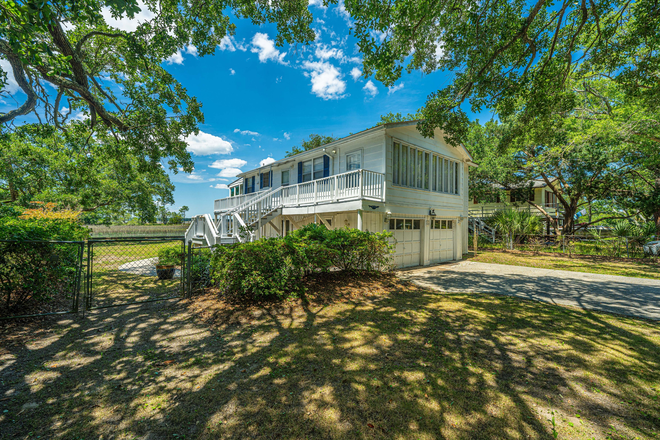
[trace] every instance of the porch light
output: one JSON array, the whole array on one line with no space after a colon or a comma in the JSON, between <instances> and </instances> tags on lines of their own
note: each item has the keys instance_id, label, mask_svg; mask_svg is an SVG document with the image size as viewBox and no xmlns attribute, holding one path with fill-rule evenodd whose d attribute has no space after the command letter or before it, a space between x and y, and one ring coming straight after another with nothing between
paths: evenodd
<instances>
[{"instance_id":1,"label":"porch light","mask_svg":"<svg viewBox=\"0 0 660 440\"><path fill-rule=\"evenodd\" d=\"M384 218L384 222L387 223L388 223L391 217L391 212L389 211L388 210L385 214Z\"/></svg>"},{"instance_id":2,"label":"porch light","mask_svg":"<svg viewBox=\"0 0 660 440\"><path fill-rule=\"evenodd\" d=\"M429 211L429 215L433 217L437 216L436 215L436 214L434 209L430 209Z\"/></svg>"}]
</instances>

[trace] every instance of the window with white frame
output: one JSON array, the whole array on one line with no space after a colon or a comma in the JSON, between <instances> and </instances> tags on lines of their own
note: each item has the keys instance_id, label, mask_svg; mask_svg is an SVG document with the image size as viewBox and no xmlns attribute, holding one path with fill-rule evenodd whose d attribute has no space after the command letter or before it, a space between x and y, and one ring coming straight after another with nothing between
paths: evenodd
<instances>
[{"instance_id":1,"label":"window with white frame","mask_svg":"<svg viewBox=\"0 0 660 440\"><path fill-rule=\"evenodd\" d=\"M285 170L281 172L281 186L288 186L290 181L289 179L289 175L290 171L289 170Z\"/></svg>"},{"instance_id":2,"label":"window with white frame","mask_svg":"<svg viewBox=\"0 0 660 440\"><path fill-rule=\"evenodd\" d=\"M302 175L303 179L302 182L306 182L322 178L324 173L324 168L323 157L319 157L312 160L304 161L302 167Z\"/></svg>"},{"instance_id":3,"label":"window with white frame","mask_svg":"<svg viewBox=\"0 0 660 440\"><path fill-rule=\"evenodd\" d=\"M346 172L361 169L361 151L357 151L357 152L350 153L346 155Z\"/></svg>"},{"instance_id":4,"label":"window with white frame","mask_svg":"<svg viewBox=\"0 0 660 440\"><path fill-rule=\"evenodd\" d=\"M393 181L395 185L458 195L460 191L460 162L445 158L437 154L416 147L394 142L392 159L393 171Z\"/></svg>"}]
</instances>

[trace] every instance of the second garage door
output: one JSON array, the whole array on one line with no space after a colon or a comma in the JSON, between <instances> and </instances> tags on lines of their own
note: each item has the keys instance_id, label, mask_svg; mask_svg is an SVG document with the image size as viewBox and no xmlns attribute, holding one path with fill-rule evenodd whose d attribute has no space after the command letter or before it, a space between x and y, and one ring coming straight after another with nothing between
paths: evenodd
<instances>
[{"instance_id":1,"label":"second garage door","mask_svg":"<svg viewBox=\"0 0 660 440\"><path fill-rule=\"evenodd\" d=\"M455 222L452 220L431 220L430 241L430 264L453 260L454 258L454 244Z\"/></svg>"},{"instance_id":2,"label":"second garage door","mask_svg":"<svg viewBox=\"0 0 660 440\"><path fill-rule=\"evenodd\" d=\"M408 267L420 265L421 239L421 220L417 219L390 219L390 231L396 241L394 259L397 267Z\"/></svg>"}]
</instances>

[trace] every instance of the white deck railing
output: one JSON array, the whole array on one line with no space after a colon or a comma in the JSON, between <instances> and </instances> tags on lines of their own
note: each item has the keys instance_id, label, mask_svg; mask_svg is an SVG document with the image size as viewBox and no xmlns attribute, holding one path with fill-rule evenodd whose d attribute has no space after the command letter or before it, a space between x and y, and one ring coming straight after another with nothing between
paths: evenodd
<instances>
[{"instance_id":1,"label":"white deck railing","mask_svg":"<svg viewBox=\"0 0 660 440\"><path fill-rule=\"evenodd\" d=\"M542 215L542 213L533 206L527 203L521 204L503 204L492 206L471 207L468 209L469 213L469 216L482 218L491 216L496 212L505 209L514 209L520 211L527 211L533 214ZM561 205L554 203L544 203L540 205L547 213L553 216L561 213L562 209Z\"/></svg>"},{"instance_id":2,"label":"white deck railing","mask_svg":"<svg viewBox=\"0 0 660 440\"><path fill-rule=\"evenodd\" d=\"M256 206L257 202L261 204L261 210L275 209L279 207L289 207L310 205L348 200L365 199L384 202L385 198L385 181L384 174L366 170L356 170L349 172L331 176L313 181L277 188L273 190L216 200L214 204L216 212L229 211L242 211Z\"/></svg>"},{"instance_id":3,"label":"white deck railing","mask_svg":"<svg viewBox=\"0 0 660 440\"><path fill-rule=\"evenodd\" d=\"M267 191L261 191L253 193L247 194L243 194L238 196L230 197L222 199L218 199L214 201L214 211L221 211L230 210L261 195Z\"/></svg>"}]
</instances>

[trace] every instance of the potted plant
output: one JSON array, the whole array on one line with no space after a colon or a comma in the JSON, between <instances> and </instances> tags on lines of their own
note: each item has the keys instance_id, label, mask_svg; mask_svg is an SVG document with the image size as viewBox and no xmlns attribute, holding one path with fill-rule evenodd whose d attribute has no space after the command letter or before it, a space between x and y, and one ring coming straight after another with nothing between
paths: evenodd
<instances>
[{"instance_id":1,"label":"potted plant","mask_svg":"<svg viewBox=\"0 0 660 440\"><path fill-rule=\"evenodd\" d=\"M158 261L156 265L156 271L158 279L165 280L173 279L176 270L176 266L180 265L182 257L182 251L177 247L168 247L158 250Z\"/></svg>"}]
</instances>

